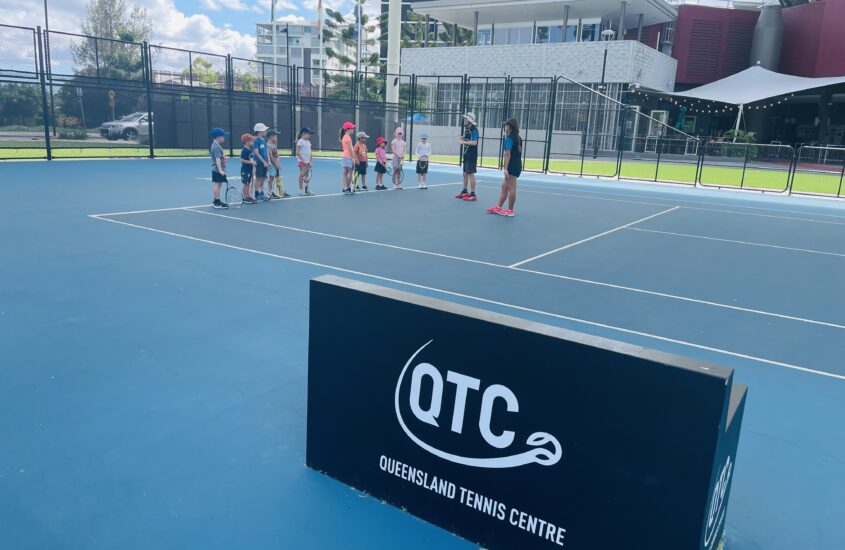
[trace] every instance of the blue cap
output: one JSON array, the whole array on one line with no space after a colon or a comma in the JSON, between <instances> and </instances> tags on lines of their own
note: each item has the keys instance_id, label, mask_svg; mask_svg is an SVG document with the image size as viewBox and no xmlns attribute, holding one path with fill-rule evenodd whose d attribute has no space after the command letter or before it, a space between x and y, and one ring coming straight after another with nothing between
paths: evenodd
<instances>
[{"instance_id":1,"label":"blue cap","mask_svg":"<svg viewBox=\"0 0 845 550\"><path fill-rule=\"evenodd\" d=\"M223 129L219 128L213 128L211 132L211 135L212 139L216 139L218 137L225 136L229 136L231 132L224 131Z\"/></svg>"},{"instance_id":2,"label":"blue cap","mask_svg":"<svg viewBox=\"0 0 845 550\"><path fill-rule=\"evenodd\" d=\"M299 133L302 134L308 133L309 134L314 134L314 133L311 129L307 127L304 127L300 129Z\"/></svg>"}]
</instances>

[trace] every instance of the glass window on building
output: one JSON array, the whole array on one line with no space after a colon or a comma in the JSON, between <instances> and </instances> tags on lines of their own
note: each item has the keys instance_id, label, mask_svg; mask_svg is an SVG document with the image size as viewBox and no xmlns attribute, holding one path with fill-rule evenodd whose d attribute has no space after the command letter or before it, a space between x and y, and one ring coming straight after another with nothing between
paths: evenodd
<instances>
[{"instance_id":1,"label":"glass window on building","mask_svg":"<svg viewBox=\"0 0 845 550\"><path fill-rule=\"evenodd\" d=\"M581 40L585 42L594 41L599 41L601 34L601 23L596 23L594 24L584 24L582 28Z\"/></svg>"},{"instance_id":2,"label":"glass window on building","mask_svg":"<svg viewBox=\"0 0 845 550\"><path fill-rule=\"evenodd\" d=\"M477 42L478 45L491 45L491 37L492 29L479 29L478 33Z\"/></svg>"},{"instance_id":3,"label":"glass window on building","mask_svg":"<svg viewBox=\"0 0 845 550\"><path fill-rule=\"evenodd\" d=\"M508 43L508 33L509 29L505 28L499 28L495 29L493 41L494 45L503 45Z\"/></svg>"}]
</instances>

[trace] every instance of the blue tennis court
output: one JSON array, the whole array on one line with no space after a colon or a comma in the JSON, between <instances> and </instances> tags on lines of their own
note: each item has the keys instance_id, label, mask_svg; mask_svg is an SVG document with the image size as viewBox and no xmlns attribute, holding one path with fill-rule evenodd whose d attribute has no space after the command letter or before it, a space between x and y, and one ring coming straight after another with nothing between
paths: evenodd
<instances>
[{"instance_id":1,"label":"blue tennis court","mask_svg":"<svg viewBox=\"0 0 845 550\"><path fill-rule=\"evenodd\" d=\"M841 549L845 538L845 423L845 202L526 174L520 179L515 219L483 214L499 194L500 172L480 171L477 204L453 199L462 182L458 167L432 165L428 190L419 191L409 168L403 190L341 196L338 160L316 160L312 188L318 194L225 210L211 209L207 159L7 163L0 168L8 188L20 190L0 221L4 260L0 266L0 337L4 358L0 376L0 548L473 548L471 544L304 467L309 279L329 272L730 366L749 391L726 528L728 550ZM364 317L350 329L377 347L403 326L376 326ZM283 159L286 188L296 195L295 162ZM468 347L496 347L496 342L466 341ZM333 334L323 334L321 345L332 345Z\"/></svg>"}]
</instances>

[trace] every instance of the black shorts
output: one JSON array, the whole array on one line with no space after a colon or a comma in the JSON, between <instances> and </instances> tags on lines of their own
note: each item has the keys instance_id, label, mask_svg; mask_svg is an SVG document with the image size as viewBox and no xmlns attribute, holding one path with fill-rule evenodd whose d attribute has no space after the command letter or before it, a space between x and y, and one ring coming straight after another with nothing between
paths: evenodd
<instances>
[{"instance_id":1,"label":"black shorts","mask_svg":"<svg viewBox=\"0 0 845 550\"><path fill-rule=\"evenodd\" d=\"M220 172L212 171L212 182L217 183L228 183L228 180L226 176L219 173Z\"/></svg>"},{"instance_id":2,"label":"black shorts","mask_svg":"<svg viewBox=\"0 0 845 550\"><path fill-rule=\"evenodd\" d=\"M251 170L249 171L241 171L241 180L243 185L249 185L251 182L252 176L252 172Z\"/></svg>"},{"instance_id":3,"label":"black shorts","mask_svg":"<svg viewBox=\"0 0 845 550\"><path fill-rule=\"evenodd\" d=\"M475 153L467 153L464 158L463 165L463 173L468 174L475 174L477 171L477 152Z\"/></svg>"},{"instance_id":4,"label":"black shorts","mask_svg":"<svg viewBox=\"0 0 845 550\"><path fill-rule=\"evenodd\" d=\"M507 173L513 177L518 178L520 177L522 169L521 162L512 162L508 164Z\"/></svg>"},{"instance_id":5,"label":"black shorts","mask_svg":"<svg viewBox=\"0 0 845 550\"><path fill-rule=\"evenodd\" d=\"M355 171L360 175L366 175L368 166L368 162L360 162L355 165Z\"/></svg>"},{"instance_id":6,"label":"black shorts","mask_svg":"<svg viewBox=\"0 0 845 550\"><path fill-rule=\"evenodd\" d=\"M378 162L376 162L375 166L374 171L379 174L383 174L387 173L386 166Z\"/></svg>"},{"instance_id":7,"label":"black shorts","mask_svg":"<svg viewBox=\"0 0 845 550\"><path fill-rule=\"evenodd\" d=\"M428 161L424 161L418 160L416 164L416 173L424 175L427 174L428 170Z\"/></svg>"},{"instance_id":8,"label":"black shorts","mask_svg":"<svg viewBox=\"0 0 845 550\"><path fill-rule=\"evenodd\" d=\"M268 168L263 165L264 164L259 163L255 168L255 174L257 178L262 178L267 176L268 172Z\"/></svg>"}]
</instances>

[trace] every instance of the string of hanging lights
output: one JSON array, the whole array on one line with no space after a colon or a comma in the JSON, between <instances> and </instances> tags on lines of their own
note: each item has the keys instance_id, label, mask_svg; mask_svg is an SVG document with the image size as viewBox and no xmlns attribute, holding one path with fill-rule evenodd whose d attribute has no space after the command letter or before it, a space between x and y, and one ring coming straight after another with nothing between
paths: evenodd
<instances>
[{"instance_id":1,"label":"string of hanging lights","mask_svg":"<svg viewBox=\"0 0 845 550\"><path fill-rule=\"evenodd\" d=\"M736 113L738 106L721 104L713 101L686 98L668 97L662 94L656 93L651 94L647 92L637 89L629 92L642 98L656 100L661 103L668 103L678 107L685 107L688 112L697 113L718 115ZM789 99L794 96L794 92L775 98L770 98L766 101L747 105L743 108L746 110L766 110L788 102Z\"/></svg>"}]
</instances>

